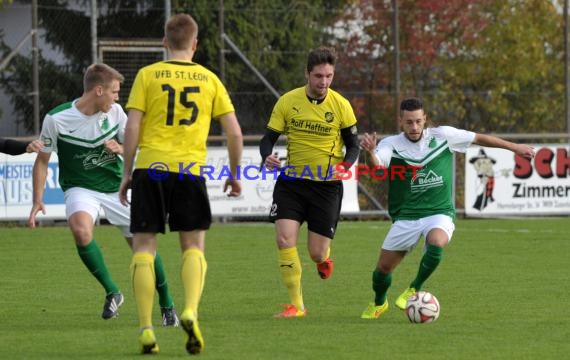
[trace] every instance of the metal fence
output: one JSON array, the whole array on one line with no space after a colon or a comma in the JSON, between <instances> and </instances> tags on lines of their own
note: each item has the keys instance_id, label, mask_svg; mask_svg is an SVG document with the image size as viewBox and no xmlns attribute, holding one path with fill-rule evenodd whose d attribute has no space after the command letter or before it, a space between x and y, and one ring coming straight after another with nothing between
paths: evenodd
<instances>
[{"instance_id":1,"label":"metal fence","mask_svg":"<svg viewBox=\"0 0 570 360\"><path fill-rule=\"evenodd\" d=\"M305 2L283 1L268 6L263 2L252 2L248 7L237 1L175 1L173 9L169 0L149 0L141 2L80 0L15 0L3 3L0 13L1 37L8 47L0 49L1 76L0 133L7 135L28 135L37 130L22 124L37 115L41 116L67 94L80 92L80 75L89 62L102 60L102 50L110 42L148 44L150 52L154 51L154 41L162 38L162 28L167 13L188 9L203 24L196 60L208 59L205 65L218 73L228 86L245 133L258 134L262 132L275 100L275 94L303 84L303 63L311 45L292 44L276 35L266 39L263 33L276 30L261 28L263 19L312 13L308 23L299 25L322 30L322 42L337 47L340 56L333 86L351 101L363 130L397 131L396 109L401 96L416 95L424 98L434 119L462 128L485 131L514 132L568 132L567 120L563 117L567 84L564 60L568 58L565 43L567 15L562 13L562 0L547 2L510 0L506 2L459 0L436 11L441 4L428 1L345 1L323 2L318 7ZM483 19L502 15L500 25L484 43L489 53L478 62L476 57L485 47L470 51L466 42L477 37L478 12L487 11ZM116 65L124 72L130 73L156 59L129 52L122 63L118 58ZM287 65L279 75L265 65L276 61ZM450 78L445 69L464 72L468 65L471 69L462 77ZM521 35L516 20L529 17L524 26L530 30ZM34 57L39 54L38 79L34 79ZM250 38L240 38L241 26L247 26ZM72 68L68 74L60 74L54 69L61 66ZM39 111L30 105L39 98ZM518 39L522 41L511 48L507 46ZM130 75L123 89L130 89ZM128 23L130 27L120 28L121 23ZM510 6L508 13L499 9Z\"/></svg>"},{"instance_id":2,"label":"metal fence","mask_svg":"<svg viewBox=\"0 0 570 360\"><path fill-rule=\"evenodd\" d=\"M94 8L84 1L15 1L0 9L0 27L3 39L7 46L0 53L0 75L8 86L26 82L28 87L15 88L9 95L6 87L0 88L0 133L4 136L32 136L34 130L24 126L22 119L34 118L34 111L42 116L53 106L70 99L61 96L65 88L72 89L76 96L80 95L82 70L94 57L115 67L126 76L120 95L120 102L124 104L136 72L140 67L164 58L165 54L160 42L165 14L169 12L170 1L156 1L144 10L153 14L154 22L143 25L135 37L116 34L100 16L98 22L93 21ZM341 67L334 87L350 99L358 117L361 131L379 130L384 133L395 132L394 109L400 90L399 84L380 84L377 78L380 74L390 72L393 66L371 56L357 68ZM266 124L279 87L266 80L264 70L247 64L249 58L265 56L275 50L259 54L237 47L225 34L209 34L213 36L220 35L220 43L223 49L220 64L207 64L222 70L240 65L244 71L228 80L228 84L235 84L246 78L255 80L249 89L228 86L248 144L256 144ZM401 80L407 87L401 88L411 94L424 95L431 102L444 104L449 101L463 101L472 106L464 88L450 89L458 94L455 99L442 98L438 89L424 79L412 80L418 74L414 69L414 47L401 50L407 61ZM386 204L386 182L373 182L367 176L359 182L359 201L362 211L360 216L384 217ZM564 131L564 119L559 118L559 129L545 128L546 134L525 134L525 127L516 127L522 121L520 117L505 121L495 131L512 131L501 135L507 138L528 142L568 142L568 136ZM547 93L538 88L526 93L504 95L508 97L524 96L521 102L525 103L525 98L550 98L544 102L544 117L562 113L563 79L558 80ZM464 159L460 154L456 159L456 205L462 209ZM218 2L210 2L206 9L199 8L201 17L220 17ZM387 11L386 19L391 19L393 12L390 2L382 1L361 2L362 10L366 4L381 7ZM141 12L140 6L121 9L120 16L124 18L135 17ZM34 55L40 54L38 88L34 88L33 69ZM337 7L322 8L322 12L341 14L350 2L339 1ZM281 57L305 55L307 48L280 50ZM242 16L261 16L250 9L234 7L232 11ZM477 128L476 124L451 120L450 125L468 128ZM490 130L483 113L476 113L483 130ZM298 72L299 84L303 82L302 66L287 71ZM220 134L220 128L213 127L212 144L218 144L215 134ZM29 106L35 96L39 96L39 109ZM477 89L488 98L493 95L490 89ZM548 40L560 44L564 35L561 31L558 38ZM238 33L227 23L225 31ZM33 46L32 35L37 36L37 49ZM428 69L428 76L438 76L433 69ZM53 74L68 74L54 81ZM448 112L441 119L448 119L456 113ZM104 10L105 2L99 2L99 11ZM315 23L315 27L326 27L331 25ZM283 11L287 9L276 8L264 11ZM442 115L443 106L433 113ZM417 12L425 11L418 2ZM417 89L410 89L413 84L419 85ZM388 31L381 36L394 35ZM67 41L60 41L59 37L65 37ZM380 117L378 113L392 115ZM344 50L342 42L337 47Z\"/></svg>"},{"instance_id":3,"label":"metal fence","mask_svg":"<svg viewBox=\"0 0 570 360\"><path fill-rule=\"evenodd\" d=\"M134 81L138 69L142 66L166 59L166 51L160 40L151 41L149 40L129 41L113 40L103 40L98 42L98 59L102 62L107 64L118 70L125 78L124 82L126 86L122 86L119 93L119 98L122 103L126 103L129 94L130 86Z\"/></svg>"}]
</instances>

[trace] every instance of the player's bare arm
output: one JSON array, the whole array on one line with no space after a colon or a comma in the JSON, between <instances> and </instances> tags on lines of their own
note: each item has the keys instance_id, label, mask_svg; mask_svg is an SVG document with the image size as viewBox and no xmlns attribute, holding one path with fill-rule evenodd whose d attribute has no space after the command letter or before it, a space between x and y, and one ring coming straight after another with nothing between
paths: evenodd
<instances>
[{"instance_id":1,"label":"player's bare arm","mask_svg":"<svg viewBox=\"0 0 570 360\"><path fill-rule=\"evenodd\" d=\"M52 153L46 153L40 152L36 158L33 168L32 174L33 194L33 202L28 221L28 226L32 228L36 228L36 216L41 210L42 214L46 213L43 201L43 197L47 174L49 159Z\"/></svg>"},{"instance_id":2,"label":"player's bare arm","mask_svg":"<svg viewBox=\"0 0 570 360\"><path fill-rule=\"evenodd\" d=\"M123 148L123 175L119 191L119 199L122 204L126 206L129 202L127 196L127 192L131 185L132 175L136 150L138 146L140 130L144 113L138 110L132 109L129 110L127 123L125 129L125 136L122 148Z\"/></svg>"},{"instance_id":3,"label":"player's bare arm","mask_svg":"<svg viewBox=\"0 0 570 360\"><path fill-rule=\"evenodd\" d=\"M375 154L375 150L378 142L378 136L375 131L372 134L364 133L362 138L360 142L360 147L367 152L369 156L367 157L370 165L375 166L379 165L378 159Z\"/></svg>"},{"instance_id":4,"label":"player's bare arm","mask_svg":"<svg viewBox=\"0 0 570 360\"><path fill-rule=\"evenodd\" d=\"M509 150L520 156L527 158L533 158L536 152L536 150L532 146L525 144L519 144L515 143L490 135L477 133L473 142L475 144L482 146L501 148Z\"/></svg>"},{"instance_id":5,"label":"player's bare arm","mask_svg":"<svg viewBox=\"0 0 570 360\"><path fill-rule=\"evenodd\" d=\"M243 137L240 125L234 112L233 112L222 115L219 119L227 139L227 147L229 156L230 168L233 179L226 179L223 189L224 193L229 190L228 196L232 197L236 197L240 195L242 190L241 183L237 178L238 171L237 168L240 164L243 150Z\"/></svg>"}]
</instances>

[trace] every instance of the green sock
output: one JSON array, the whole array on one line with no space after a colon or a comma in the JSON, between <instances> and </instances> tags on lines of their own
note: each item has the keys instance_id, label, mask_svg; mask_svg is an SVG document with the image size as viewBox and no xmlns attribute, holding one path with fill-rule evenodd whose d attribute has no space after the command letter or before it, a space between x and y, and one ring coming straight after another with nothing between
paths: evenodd
<instances>
[{"instance_id":1,"label":"green sock","mask_svg":"<svg viewBox=\"0 0 570 360\"><path fill-rule=\"evenodd\" d=\"M428 244L426 251L423 256L420 262L419 269L415 280L409 285L418 291L419 291L423 284L435 270L439 264L442 258L443 252L443 248Z\"/></svg>"},{"instance_id":2,"label":"green sock","mask_svg":"<svg viewBox=\"0 0 570 360\"><path fill-rule=\"evenodd\" d=\"M107 295L113 293L118 293L120 292L119 288L113 280L107 268L101 251L94 238L92 239L86 247L77 246L77 249L79 256L85 265L92 274L104 288Z\"/></svg>"},{"instance_id":3,"label":"green sock","mask_svg":"<svg viewBox=\"0 0 570 360\"><path fill-rule=\"evenodd\" d=\"M378 306L384 304L386 300L387 291L391 284L392 280L392 273L385 274L375 269L372 276L372 287L375 292L375 305Z\"/></svg>"},{"instance_id":4,"label":"green sock","mask_svg":"<svg viewBox=\"0 0 570 360\"><path fill-rule=\"evenodd\" d=\"M154 261L154 266L156 281L156 289L158 293L159 297L159 301L160 307L165 308L173 308L174 306L173 300L169 292L164 267L160 256L157 252Z\"/></svg>"}]
</instances>

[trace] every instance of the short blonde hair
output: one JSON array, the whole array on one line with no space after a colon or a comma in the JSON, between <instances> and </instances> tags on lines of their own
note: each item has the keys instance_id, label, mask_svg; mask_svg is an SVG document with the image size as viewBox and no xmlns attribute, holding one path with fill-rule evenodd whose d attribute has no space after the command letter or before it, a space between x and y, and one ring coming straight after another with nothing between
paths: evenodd
<instances>
[{"instance_id":1,"label":"short blonde hair","mask_svg":"<svg viewBox=\"0 0 570 360\"><path fill-rule=\"evenodd\" d=\"M175 50L184 50L190 48L192 45L192 40L196 39L198 34L198 26L195 20L189 14L175 14L165 23L165 37L169 47Z\"/></svg>"},{"instance_id":2,"label":"short blonde hair","mask_svg":"<svg viewBox=\"0 0 570 360\"><path fill-rule=\"evenodd\" d=\"M91 90L96 86L108 87L113 80L118 80L121 84L124 80L124 76L119 72L115 69L108 65L101 63L97 63L89 66L85 72L83 80L84 91L87 92Z\"/></svg>"}]
</instances>

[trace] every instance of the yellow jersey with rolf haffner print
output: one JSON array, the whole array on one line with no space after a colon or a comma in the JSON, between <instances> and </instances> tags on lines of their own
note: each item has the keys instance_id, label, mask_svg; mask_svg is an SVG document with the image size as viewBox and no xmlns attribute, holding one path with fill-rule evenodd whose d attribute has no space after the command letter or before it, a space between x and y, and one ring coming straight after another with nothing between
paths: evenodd
<instances>
[{"instance_id":1,"label":"yellow jersey with rolf haffner print","mask_svg":"<svg viewBox=\"0 0 570 360\"><path fill-rule=\"evenodd\" d=\"M353 127L357 121L350 102L339 93L329 88L326 97L321 100L308 99L305 87L300 87L292 90L280 97L273 109L267 128L287 136L287 161L285 171L285 176L318 181L337 180L330 175L335 166L344 159L344 142L341 135L341 129Z\"/></svg>"}]
</instances>

